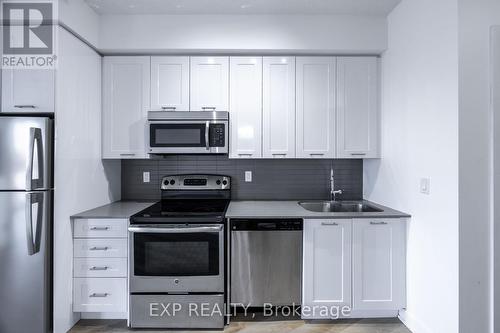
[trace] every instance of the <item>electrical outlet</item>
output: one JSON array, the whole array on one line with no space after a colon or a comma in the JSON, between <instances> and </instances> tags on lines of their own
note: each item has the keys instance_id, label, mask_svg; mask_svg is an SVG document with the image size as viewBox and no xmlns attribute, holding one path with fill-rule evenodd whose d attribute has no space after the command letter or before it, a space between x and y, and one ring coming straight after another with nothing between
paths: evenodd
<instances>
[{"instance_id":1,"label":"electrical outlet","mask_svg":"<svg viewBox=\"0 0 500 333\"><path fill-rule=\"evenodd\" d=\"M252 171L245 171L245 182L252 182Z\"/></svg>"},{"instance_id":2,"label":"electrical outlet","mask_svg":"<svg viewBox=\"0 0 500 333\"><path fill-rule=\"evenodd\" d=\"M421 193L429 195L430 193L430 179L428 178L421 178L420 181L420 191Z\"/></svg>"},{"instance_id":3,"label":"electrical outlet","mask_svg":"<svg viewBox=\"0 0 500 333\"><path fill-rule=\"evenodd\" d=\"M149 183L150 181L150 172L143 172L143 182L145 183Z\"/></svg>"}]
</instances>

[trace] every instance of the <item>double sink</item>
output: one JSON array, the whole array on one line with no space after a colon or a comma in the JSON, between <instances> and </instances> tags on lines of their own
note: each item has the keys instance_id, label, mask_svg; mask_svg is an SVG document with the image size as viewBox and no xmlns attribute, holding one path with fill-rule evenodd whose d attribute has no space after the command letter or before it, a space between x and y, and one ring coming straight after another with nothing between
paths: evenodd
<instances>
[{"instance_id":1,"label":"double sink","mask_svg":"<svg viewBox=\"0 0 500 333\"><path fill-rule=\"evenodd\" d=\"M300 206L309 211L316 212L378 212L382 212L383 210L378 208L363 201L303 201L298 203Z\"/></svg>"}]
</instances>

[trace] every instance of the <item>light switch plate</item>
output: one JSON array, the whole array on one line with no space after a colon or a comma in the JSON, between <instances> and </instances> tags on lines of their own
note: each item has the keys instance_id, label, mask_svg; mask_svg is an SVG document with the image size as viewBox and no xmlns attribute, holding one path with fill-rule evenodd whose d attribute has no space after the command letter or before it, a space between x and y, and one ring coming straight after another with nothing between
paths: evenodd
<instances>
[{"instance_id":1,"label":"light switch plate","mask_svg":"<svg viewBox=\"0 0 500 333\"><path fill-rule=\"evenodd\" d=\"M420 181L420 192L424 194L430 194L430 179L428 178L421 178Z\"/></svg>"},{"instance_id":2,"label":"light switch plate","mask_svg":"<svg viewBox=\"0 0 500 333\"><path fill-rule=\"evenodd\" d=\"M245 182L252 182L252 171L245 171Z\"/></svg>"},{"instance_id":3,"label":"light switch plate","mask_svg":"<svg viewBox=\"0 0 500 333\"><path fill-rule=\"evenodd\" d=\"M150 172L143 172L143 182L145 183L149 183L150 181Z\"/></svg>"}]
</instances>

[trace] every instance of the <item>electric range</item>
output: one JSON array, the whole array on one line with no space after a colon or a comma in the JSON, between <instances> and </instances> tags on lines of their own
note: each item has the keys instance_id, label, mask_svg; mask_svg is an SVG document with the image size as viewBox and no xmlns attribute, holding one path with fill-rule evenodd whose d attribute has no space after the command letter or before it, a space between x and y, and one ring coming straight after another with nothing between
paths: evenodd
<instances>
[{"instance_id":1,"label":"electric range","mask_svg":"<svg viewBox=\"0 0 500 333\"><path fill-rule=\"evenodd\" d=\"M129 326L133 328L224 328L224 305L225 249L224 245L225 231L225 213L229 204L231 183L230 177L219 175L201 175L171 175L163 177L161 184L161 201L132 216L130 220L129 233L130 260L129 267L130 285L129 312ZM203 308L211 309L211 315L204 315L199 311L193 315L193 309ZM164 304L170 304L171 311L163 311ZM174 306L180 307L174 312Z\"/></svg>"}]
</instances>

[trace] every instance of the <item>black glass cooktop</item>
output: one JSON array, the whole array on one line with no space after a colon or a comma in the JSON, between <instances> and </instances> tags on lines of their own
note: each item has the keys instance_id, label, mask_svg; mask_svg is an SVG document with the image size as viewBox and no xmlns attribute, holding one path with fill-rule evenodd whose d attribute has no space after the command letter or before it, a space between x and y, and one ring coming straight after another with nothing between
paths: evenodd
<instances>
[{"instance_id":1,"label":"black glass cooktop","mask_svg":"<svg viewBox=\"0 0 500 333\"><path fill-rule=\"evenodd\" d=\"M149 222L156 223L182 222L181 218L187 222L192 221L197 221L201 219L205 219L208 221L222 220L230 200L222 199L169 199L167 200L163 200L145 209L131 217L131 223Z\"/></svg>"}]
</instances>

